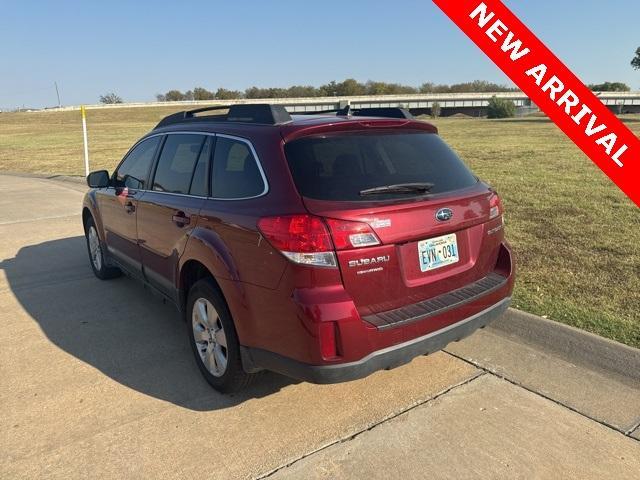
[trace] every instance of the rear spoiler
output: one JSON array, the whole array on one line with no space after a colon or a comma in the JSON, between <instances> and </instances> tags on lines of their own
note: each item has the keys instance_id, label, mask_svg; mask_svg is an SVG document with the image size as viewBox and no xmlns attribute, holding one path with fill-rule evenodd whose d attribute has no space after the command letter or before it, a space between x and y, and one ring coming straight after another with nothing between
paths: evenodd
<instances>
[{"instance_id":1,"label":"rear spoiler","mask_svg":"<svg viewBox=\"0 0 640 480\"><path fill-rule=\"evenodd\" d=\"M370 117L386 118L407 119L414 120L414 116L406 109L398 107L381 107L359 108L352 108L349 104L343 108L318 111L301 112L296 114L304 115L327 114L334 114L337 116L347 116Z\"/></svg>"}]
</instances>

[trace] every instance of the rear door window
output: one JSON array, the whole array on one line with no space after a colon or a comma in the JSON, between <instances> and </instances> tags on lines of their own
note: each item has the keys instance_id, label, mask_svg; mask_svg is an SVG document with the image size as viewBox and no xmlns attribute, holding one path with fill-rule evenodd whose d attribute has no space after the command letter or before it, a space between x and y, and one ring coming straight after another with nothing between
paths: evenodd
<instances>
[{"instance_id":1,"label":"rear door window","mask_svg":"<svg viewBox=\"0 0 640 480\"><path fill-rule=\"evenodd\" d=\"M254 154L248 143L240 140L218 136L216 142L211 180L212 188L212 197L222 199L240 199L256 197L266 192L266 186Z\"/></svg>"},{"instance_id":2,"label":"rear door window","mask_svg":"<svg viewBox=\"0 0 640 480\"><path fill-rule=\"evenodd\" d=\"M189 193L198 160L204 147L207 136L194 134L169 134L164 144L157 165L153 183L153 190L163 192L183 194ZM201 178L196 178L196 181L201 181Z\"/></svg>"},{"instance_id":3,"label":"rear door window","mask_svg":"<svg viewBox=\"0 0 640 480\"><path fill-rule=\"evenodd\" d=\"M367 189L383 186L410 183L433 183L430 193L443 193L471 186L478 181L459 158L437 134L417 132L413 133L369 133L341 134L305 137L287 144L285 148L288 163L298 190L305 197L324 200L339 200L350 201L406 198L411 196L400 193L375 195L363 197L360 192Z\"/></svg>"}]
</instances>

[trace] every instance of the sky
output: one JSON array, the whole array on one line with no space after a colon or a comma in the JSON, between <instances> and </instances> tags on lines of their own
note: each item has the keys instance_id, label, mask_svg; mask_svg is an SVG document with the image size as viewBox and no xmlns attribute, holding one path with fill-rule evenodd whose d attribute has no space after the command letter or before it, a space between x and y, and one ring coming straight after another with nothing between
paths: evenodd
<instances>
[{"instance_id":1,"label":"sky","mask_svg":"<svg viewBox=\"0 0 640 480\"><path fill-rule=\"evenodd\" d=\"M145 1L0 0L0 108L56 106L55 81L59 87L62 105L96 104L101 94L114 91L126 101L153 101L156 94L172 89L188 90L198 85L213 91L219 87L241 90L251 86L317 85L347 78L393 82L417 86L425 82L454 83L479 79L512 85L507 78L430 0L271 0ZM506 5L586 83L621 81L640 91L640 72L630 68L630 61L640 44L640 0L505 0Z\"/></svg>"}]
</instances>

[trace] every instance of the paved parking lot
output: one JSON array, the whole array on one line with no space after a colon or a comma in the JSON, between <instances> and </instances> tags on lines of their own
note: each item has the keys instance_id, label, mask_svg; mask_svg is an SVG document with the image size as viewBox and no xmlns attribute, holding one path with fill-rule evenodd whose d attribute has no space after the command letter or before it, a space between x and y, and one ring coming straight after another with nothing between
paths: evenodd
<instances>
[{"instance_id":1,"label":"paved parking lot","mask_svg":"<svg viewBox=\"0 0 640 480\"><path fill-rule=\"evenodd\" d=\"M78 184L0 175L0 424L0 478L8 478L298 478L637 478L640 471L640 386L629 380L585 368L488 329L442 352L415 360L410 365L347 384L315 386L266 372L247 393L227 397L217 394L202 380L190 353L185 327L174 310L125 277L104 283L94 278L88 264L79 216L83 187Z\"/></svg>"}]
</instances>

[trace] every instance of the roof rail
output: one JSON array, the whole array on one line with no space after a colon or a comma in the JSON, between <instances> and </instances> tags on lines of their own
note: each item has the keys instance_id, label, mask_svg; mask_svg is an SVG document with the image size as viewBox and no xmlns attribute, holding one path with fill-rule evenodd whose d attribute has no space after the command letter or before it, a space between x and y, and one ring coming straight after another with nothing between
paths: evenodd
<instances>
[{"instance_id":1,"label":"roof rail","mask_svg":"<svg viewBox=\"0 0 640 480\"><path fill-rule=\"evenodd\" d=\"M318 111L301 112L302 115L328 114L332 113L338 116L349 116L372 117L408 119L414 119L414 116L406 109L398 107L380 107L358 108L353 108L348 105L343 108Z\"/></svg>"},{"instance_id":2,"label":"roof rail","mask_svg":"<svg viewBox=\"0 0 640 480\"><path fill-rule=\"evenodd\" d=\"M292 120L290 115L282 105L260 104L238 104L236 105L225 105L205 107L192 110L178 112L165 117L156 125L155 129L174 124L181 123L203 121L220 121L244 123L253 123L271 125L276 125L286 123ZM222 113L215 115L196 116L198 113L222 110L228 110L228 113Z\"/></svg>"}]
</instances>

